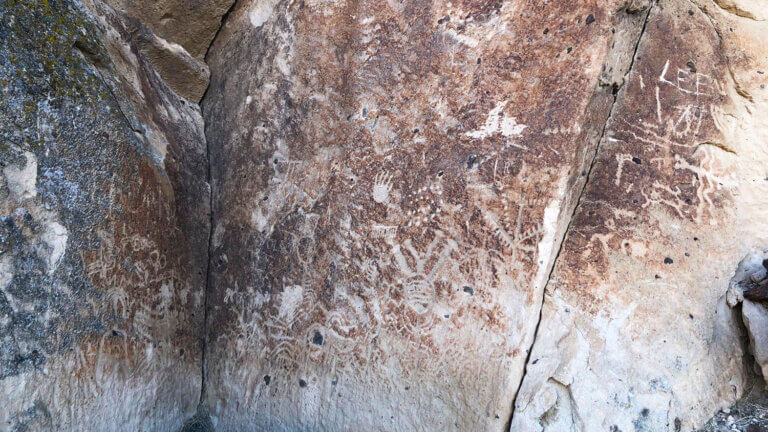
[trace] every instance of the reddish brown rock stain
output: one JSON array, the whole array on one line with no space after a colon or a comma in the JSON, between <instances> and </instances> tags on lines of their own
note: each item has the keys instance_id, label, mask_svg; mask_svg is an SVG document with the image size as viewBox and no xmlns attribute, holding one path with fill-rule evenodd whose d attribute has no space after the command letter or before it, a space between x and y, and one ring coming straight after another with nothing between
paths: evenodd
<instances>
[{"instance_id":1,"label":"reddish brown rock stain","mask_svg":"<svg viewBox=\"0 0 768 432\"><path fill-rule=\"evenodd\" d=\"M666 12L652 14L625 92L620 98L608 127L580 207L576 213L557 266L558 289L568 292L571 299L591 313L598 313L605 295L634 296L609 289L608 293L598 292L601 287L612 287L618 277L608 270L615 267L613 256L626 253L634 261L663 274L663 258L656 249L643 256L632 257L632 243L644 246L667 243L669 252L679 248L675 240L660 235L658 217L680 223L692 232L729 217L729 188L719 183L724 174L714 163L714 156L697 148L700 143L722 140L712 112L728 102L721 85L728 82L726 60L718 48L719 40L704 14L686 15ZM696 73L690 71L690 58L698 65Z\"/></svg>"},{"instance_id":2,"label":"reddish brown rock stain","mask_svg":"<svg viewBox=\"0 0 768 432\"><path fill-rule=\"evenodd\" d=\"M124 168L123 177L136 176L143 181L130 183L121 190L109 185L105 194L116 210L98 231L100 239L100 248L81 252L84 266L93 286L101 292L104 316L109 324L104 334L95 341L83 342L84 346L98 347L98 357L106 364L125 364L131 371L126 370L120 379L126 379L131 373L136 372L146 358L146 348L152 346L156 356L166 355L176 357L179 350L193 350L201 344L195 329L202 320L202 316L196 316L189 305L200 304L202 299L194 288L194 276L181 271L184 267L182 260L186 253L181 231L168 228L178 226L172 197L173 193L166 179L147 161L138 161L134 167ZM85 347L84 359L92 356Z\"/></svg>"},{"instance_id":3,"label":"reddish brown rock stain","mask_svg":"<svg viewBox=\"0 0 768 432\"><path fill-rule=\"evenodd\" d=\"M290 7L280 3L267 23L254 30L247 16L249 4L236 9L214 47L230 56L211 58L212 86L204 106L213 156L216 222L221 232L213 252L214 272L211 302L212 349L244 365L252 349L261 352L252 368L286 367L296 372L317 365L336 365L337 374L351 373L361 363L375 369L380 359L392 357L392 344L409 355L398 359L406 377L448 375L452 380L507 379L502 367L489 373L472 366L483 357L502 362L528 348L511 342L515 338L526 339L528 317L512 312L534 310L541 299L532 285L543 257L538 256L544 210L556 198L560 181L573 185L584 144L581 133L573 130L592 98L611 25L603 5L581 4L577 7L539 2L464 2L454 5L415 0L399 3L352 1L333 4L308 2ZM308 355L309 335L319 327L324 333L323 356ZM518 293L524 305L510 305L504 296ZM285 310L291 295L301 296L295 309ZM587 27L583 18L590 12L598 19ZM583 129L602 129L602 125L583 124ZM492 21L507 29L495 33ZM247 330L244 339L232 337Z\"/></svg>"}]
</instances>

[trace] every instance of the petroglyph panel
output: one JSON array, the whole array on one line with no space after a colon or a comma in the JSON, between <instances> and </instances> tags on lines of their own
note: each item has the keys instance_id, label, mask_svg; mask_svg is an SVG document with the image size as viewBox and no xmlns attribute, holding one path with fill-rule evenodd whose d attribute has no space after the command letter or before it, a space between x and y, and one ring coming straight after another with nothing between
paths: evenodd
<instances>
[{"instance_id":1,"label":"petroglyph panel","mask_svg":"<svg viewBox=\"0 0 768 432\"><path fill-rule=\"evenodd\" d=\"M176 96L153 71L121 31L95 19L81 4L69 1L3 1L0 5L0 283L0 430L176 430L196 409L200 391L204 272L207 261L207 189L205 183L205 148L199 109ZM122 50L119 67L110 59L118 45Z\"/></svg>"},{"instance_id":2,"label":"petroglyph panel","mask_svg":"<svg viewBox=\"0 0 768 432\"><path fill-rule=\"evenodd\" d=\"M749 88L737 80L738 72L756 74L765 56L753 45L759 28L736 22L713 3L664 0L653 7L626 85L621 89L597 157L545 294L541 325L517 402L511 430L527 431L560 430L567 422L582 430L691 430L700 426L719 409L732 403L747 385L738 317L727 307L724 296L733 271L745 252L766 244L765 218L761 215L767 203L765 135L756 124L764 121L766 102L745 97L760 86L754 80ZM739 128L752 130L751 138ZM744 51L751 53L737 62Z\"/></svg>"},{"instance_id":3,"label":"petroglyph panel","mask_svg":"<svg viewBox=\"0 0 768 432\"><path fill-rule=\"evenodd\" d=\"M579 191L613 99L610 85L600 80L605 63L625 71L634 45L612 44L614 38L639 36L643 17L618 2L551 3L522 1L242 1L235 6L210 52L212 84L202 104L211 154L214 218L205 402L223 430L504 430L539 315L542 291Z\"/></svg>"}]
</instances>

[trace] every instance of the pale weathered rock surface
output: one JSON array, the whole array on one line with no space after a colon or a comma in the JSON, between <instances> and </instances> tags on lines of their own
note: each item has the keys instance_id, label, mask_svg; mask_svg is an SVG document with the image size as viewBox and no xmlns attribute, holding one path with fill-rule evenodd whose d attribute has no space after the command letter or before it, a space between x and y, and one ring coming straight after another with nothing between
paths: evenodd
<instances>
[{"instance_id":1,"label":"pale weathered rock surface","mask_svg":"<svg viewBox=\"0 0 768 432\"><path fill-rule=\"evenodd\" d=\"M719 408L731 404L748 385L740 340L740 317L727 308L725 294L736 266L745 253L765 246L768 234L768 221L764 216L768 195L765 113L768 107L762 72L766 70L765 24L729 13L710 2L660 1L651 11L628 82L620 92L589 179L547 289L540 327L516 405L512 430L690 430L703 424Z\"/></svg>"},{"instance_id":2,"label":"pale weathered rock surface","mask_svg":"<svg viewBox=\"0 0 768 432\"><path fill-rule=\"evenodd\" d=\"M613 101L612 88L623 83L646 14L644 3L579 4L524 2L413 2L312 2L242 1L234 8L208 55L213 80L203 104L210 147L214 198L214 219L205 401L222 430L414 430L502 430L506 427L538 318L543 287Z\"/></svg>"},{"instance_id":3,"label":"pale weathered rock surface","mask_svg":"<svg viewBox=\"0 0 768 432\"><path fill-rule=\"evenodd\" d=\"M344 431L349 430L690 431L723 409L708 427L732 424L726 407L756 385L753 359L768 374L768 311L751 288L766 277L760 268L768 238L768 20L768 8L756 0L627 0L567 2L508 0L239 0L187 1L81 0L0 0L0 430L173 430Z\"/></svg>"},{"instance_id":4,"label":"pale weathered rock surface","mask_svg":"<svg viewBox=\"0 0 768 432\"><path fill-rule=\"evenodd\" d=\"M199 108L174 94L152 69L122 28L102 27L80 4L67 0L47 1L3 0L0 4L0 282L0 430L16 431L79 430L174 430L196 411L200 391L201 351L200 335L203 321L204 270L207 262L208 208L204 138Z\"/></svg>"},{"instance_id":5,"label":"pale weathered rock surface","mask_svg":"<svg viewBox=\"0 0 768 432\"><path fill-rule=\"evenodd\" d=\"M749 350L755 363L755 372L765 379L768 375L768 308L764 305L768 283L766 272L768 265L768 251L756 250L749 253L740 263L730 283L726 298L727 304L736 310L737 314L741 315L747 335ZM765 387L764 383L756 383L756 387Z\"/></svg>"},{"instance_id":6,"label":"pale weathered rock surface","mask_svg":"<svg viewBox=\"0 0 768 432\"><path fill-rule=\"evenodd\" d=\"M749 335L750 351L759 367L763 377L768 376L768 310L763 304L757 303L747 300L745 300L742 306L742 312L744 323Z\"/></svg>"}]
</instances>

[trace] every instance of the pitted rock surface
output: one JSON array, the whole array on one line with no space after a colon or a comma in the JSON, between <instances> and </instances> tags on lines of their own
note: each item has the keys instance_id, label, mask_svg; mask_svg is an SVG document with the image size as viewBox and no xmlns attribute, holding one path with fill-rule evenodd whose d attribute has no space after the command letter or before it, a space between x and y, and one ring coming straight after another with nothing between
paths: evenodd
<instances>
[{"instance_id":1,"label":"pitted rock surface","mask_svg":"<svg viewBox=\"0 0 768 432\"><path fill-rule=\"evenodd\" d=\"M764 423L757 396L728 408L748 391L758 396L768 362L763 257L768 247L768 12L759 0L629 0L558 2L518 0L152 0L0 0L0 430L443 431L688 431L723 426L751 430Z\"/></svg>"},{"instance_id":2,"label":"pitted rock surface","mask_svg":"<svg viewBox=\"0 0 768 432\"><path fill-rule=\"evenodd\" d=\"M749 46L758 33L731 33L737 26L729 15L709 2L660 1L651 11L628 81L621 92L546 292L541 324L516 406L512 430L563 430L569 423L583 430L689 430L699 427L718 409L731 404L752 384L746 379L740 320L724 302L728 283L738 263L747 251L766 245L766 221L760 214L767 203L765 127L754 128L755 122L764 126L765 94L759 100L748 95L760 88L755 80L748 86L738 75L763 69L764 56L744 57L733 46Z\"/></svg>"},{"instance_id":3,"label":"pitted rock surface","mask_svg":"<svg viewBox=\"0 0 768 432\"><path fill-rule=\"evenodd\" d=\"M245 1L237 4L209 52L212 82L203 104L211 156L214 216L205 402L224 429L319 430L371 429L502 430L508 421L538 317L543 287L613 101L612 85L619 86L629 66L634 47L641 30L644 15L619 3L565 5L540 2L285 2Z\"/></svg>"},{"instance_id":4,"label":"pitted rock surface","mask_svg":"<svg viewBox=\"0 0 768 432\"><path fill-rule=\"evenodd\" d=\"M199 337L203 319L204 268L207 261L207 203L205 146L199 109L175 95L138 57L116 69L107 49L115 30L101 26L81 4L66 0L33 1L3 0L0 4L0 222L0 430L173 430L195 411L200 392L201 346ZM124 78L117 69L130 70L141 93L141 104L134 108L125 93ZM148 119L142 111L151 100L154 112Z\"/></svg>"}]
</instances>

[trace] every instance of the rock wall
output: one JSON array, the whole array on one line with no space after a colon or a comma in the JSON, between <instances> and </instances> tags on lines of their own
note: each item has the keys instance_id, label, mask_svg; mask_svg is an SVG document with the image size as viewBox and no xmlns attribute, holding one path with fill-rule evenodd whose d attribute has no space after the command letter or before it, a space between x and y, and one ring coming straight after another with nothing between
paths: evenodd
<instances>
[{"instance_id":1,"label":"rock wall","mask_svg":"<svg viewBox=\"0 0 768 432\"><path fill-rule=\"evenodd\" d=\"M724 293L740 259L750 250L765 247L768 233L762 211L767 202L765 129L755 125L764 122L765 98L760 51L752 47L759 33L765 34L765 24L753 25L710 2L659 1L651 10L627 84L620 92L584 191L547 289L540 327L517 402L513 430L562 430L564 424L575 424L579 430L692 430L741 395L746 385L738 322L725 303Z\"/></svg>"},{"instance_id":2,"label":"rock wall","mask_svg":"<svg viewBox=\"0 0 768 432\"><path fill-rule=\"evenodd\" d=\"M618 42L612 52L610 27L616 25L624 36L640 34L643 19L614 3L578 5L513 2L334 2L242 1L235 6L207 58L213 78L203 106L211 152L214 213L206 402L223 430L398 430L502 430L508 421L538 318L543 288L586 170L613 100L610 79L627 68L634 45ZM609 61L617 70L601 71Z\"/></svg>"},{"instance_id":3,"label":"rock wall","mask_svg":"<svg viewBox=\"0 0 768 432\"><path fill-rule=\"evenodd\" d=\"M766 159L762 109L760 23L748 5L680 1L553 4L534 2L303 2L242 0L235 6L209 52L212 85L202 104L211 151L214 214L206 403L223 430L341 430L352 429L503 430L511 417L511 430L691 430L740 396L747 384L739 320L723 301L728 282L743 254L765 243Z\"/></svg>"},{"instance_id":4,"label":"rock wall","mask_svg":"<svg viewBox=\"0 0 768 432\"><path fill-rule=\"evenodd\" d=\"M218 0L214 1L0 0L0 431L99 430L342 431L346 430L691 431L757 385L753 357L768 371L764 329L768 311L753 291L766 280L760 266L768 245L768 54L768 8L752 0L628 0L561 2L510 0Z\"/></svg>"},{"instance_id":5,"label":"rock wall","mask_svg":"<svg viewBox=\"0 0 768 432\"><path fill-rule=\"evenodd\" d=\"M83 430L174 430L196 411L200 392L204 287L207 256L209 194L206 182L207 162L201 115L197 105L177 96L153 69L127 30L129 23L102 5L91 3L91 12L72 0L3 0L0 4L0 276L0 431Z\"/></svg>"}]
</instances>

